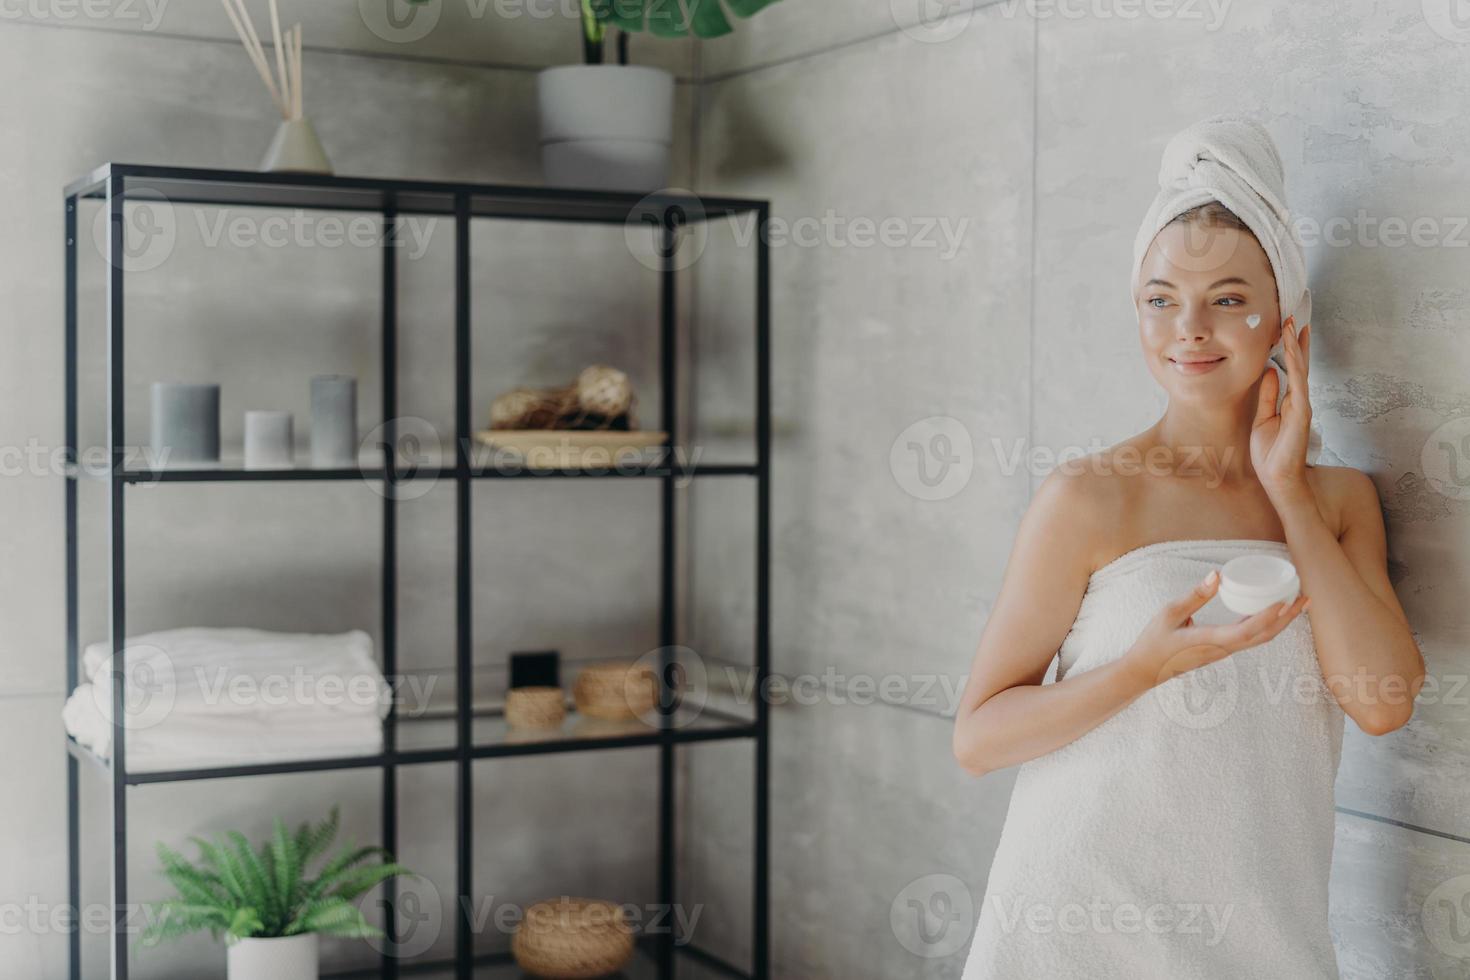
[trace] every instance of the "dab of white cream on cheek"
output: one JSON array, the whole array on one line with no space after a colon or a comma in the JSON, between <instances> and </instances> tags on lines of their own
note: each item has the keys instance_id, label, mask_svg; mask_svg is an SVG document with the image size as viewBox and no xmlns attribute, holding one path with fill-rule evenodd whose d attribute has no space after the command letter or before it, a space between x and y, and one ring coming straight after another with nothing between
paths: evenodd
<instances>
[{"instance_id":1,"label":"dab of white cream on cheek","mask_svg":"<svg viewBox=\"0 0 1470 980\"><path fill-rule=\"evenodd\" d=\"M1250 314L1245 321L1248 327L1254 330L1260 325L1262 318L1260 314Z\"/></svg>"}]
</instances>

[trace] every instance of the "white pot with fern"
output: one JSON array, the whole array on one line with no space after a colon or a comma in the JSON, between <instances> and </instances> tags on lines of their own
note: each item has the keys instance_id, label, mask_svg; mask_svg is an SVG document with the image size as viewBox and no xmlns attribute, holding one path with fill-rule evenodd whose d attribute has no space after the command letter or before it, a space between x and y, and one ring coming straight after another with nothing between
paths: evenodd
<instances>
[{"instance_id":1,"label":"white pot with fern","mask_svg":"<svg viewBox=\"0 0 1470 980\"><path fill-rule=\"evenodd\" d=\"M145 947L205 929L227 943L228 980L318 980L318 936L365 938L384 935L367 921L356 901L390 877L412 874L380 847L345 847L324 863L314 878L306 876L310 865L325 855L338 830L339 812L335 807L328 819L317 825L303 824L292 834L278 818L271 838L254 848L242 834L233 831L214 841L192 838L201 853L196 864L161 843L156 846L164 875L178 896L152 906L151 922L138 943Z\"/></svg>"},{"instance_id":2,"label":"white pot with fern","mask_svg":"<svg viewBox=\"0 0 1470 980\"><path fill-rule=\"evenodd\" d=\"M319 980L318 936L314 933L304 933L294 936L270 938L246 938L238 940L227 947L227 977L232 980Z\"/></svg>"},{"instance_id":3,"label":"white pot with fern","mask_svg":"<svg viewBox=\"0 0 1470 980\"><path fill-rule=\"evenodd\" d=\"M749 17L777 0L688 0L683 4L659 0L573 0L579 11L583 64L550 66L537 74L536 91L542 178L548 185L600 190L646 192L664 188L669 181L671 148L674 141L675 78L667 69L630 64L630 35L643 34L649 38L716 38L732 32L734 19ZM609 30L614 30L616 63L603 63ZM441 0L406 0L411 4L437 4Z\"/></svg>"}]
</instances>

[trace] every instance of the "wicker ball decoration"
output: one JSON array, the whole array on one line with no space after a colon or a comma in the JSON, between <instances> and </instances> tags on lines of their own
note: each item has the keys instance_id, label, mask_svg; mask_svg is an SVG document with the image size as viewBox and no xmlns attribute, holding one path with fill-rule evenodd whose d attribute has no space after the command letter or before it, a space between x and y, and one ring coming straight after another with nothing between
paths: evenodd
<instances>
[{"instance_id":1,"label":"wicker ball decoration","mask_svg":"<svg viewBox=\"0 0 1470 980\"><path fill-rule=\"evenodd\" d=\"M573 695L578 712L589 717L611 721L625 721L638 718L653 710L657 699L657 675L650 667L630 661L612 661L585 666L575 681Z\"/></svg>"},{"instance_id":2,"label":"wicker ball decoration","mask_svg":"<svg viewBox=\"0 0 1470 980\"><path fill-rule=\"evenodd\" d=\"M520 968L533 976L566 980L603 977L621 970L632 958L634 950L633 929L628 925L624 910L616 904L598 899L562 897L535 903L528 908L512 939L512 954Z\"/></svg>"},{"instance_id":3,"label":"wicker ball decoration","mask_svg":"<svg viewBox=\"0 0 1470 980\"><path fill-rule=\"evenodd\" d=\"M510 689L507 695L505 710L505 718L510 727L520 729L536 729L557 728L562 725L566 714L563 691L560 687L544 686L526 686Z\"/></svg>"},{"instance_id":4,"label":"wicker ball decoration","mask_svg":"<svg viewBox=\"0 0 1470 980\"><path fill-rule=\"evenodd\" d=\"M627 374L620 370L606 365L592 365L585 368L579 373L576 383L578 407L585 412L615 418L630 410L634 400L634 391Z\"/></svg>"},{"instance_id":5,"label":"wicker ball decoration","mask_svg":"<svg viewBox=\"0 0 1470 980\"><path fill-rule=\"evenodd\" d=\"M575 380L568 385L539 388L521 386L502 393L491 402L490 430L539 429L636 429L636 394L626 373L611 366L594 364L583 369Z\"/></svg>"},{"instance_id":6,"label":"wicker ball decoration","mask_svg":"<svg viewBox=\"0 0 1470 980\"><path fill-rule=\"evenodd\" d=\"M503 393L492 400L490 429L547 429L556 427L559 419L575 409L575 391L570 385L559 388L539 389L521 386Z\"/></svg>"}]
</instances>

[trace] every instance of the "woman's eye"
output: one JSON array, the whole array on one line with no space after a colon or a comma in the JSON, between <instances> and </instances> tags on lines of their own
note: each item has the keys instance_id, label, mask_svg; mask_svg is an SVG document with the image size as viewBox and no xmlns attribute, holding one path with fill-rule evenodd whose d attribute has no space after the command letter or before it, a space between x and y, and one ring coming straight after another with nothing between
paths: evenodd
<instances>
[{"instance_id":1,"label":"woman's eye","mask_svg":"<svg viewBox=\"0 0 1470 980\"><path fill-rule=\"evenodd\" d=\"M1223 297L1218 301L1232 306L1239 305L1244 301L1236 297Z\"/></svg>"},{"instance_id":2,"label":"woman's eye","mask_svg":"<svg viewBox=\"0 0 1470 980\"><path fill-rule=\"evenodd\" d=\"M1167 303L1167 299L1163 297L1159 297L1150 297L1147 301L1148 305L1152 306L1155 308L1162 308L1160 304Z\"/></svg>"}]
</instances>

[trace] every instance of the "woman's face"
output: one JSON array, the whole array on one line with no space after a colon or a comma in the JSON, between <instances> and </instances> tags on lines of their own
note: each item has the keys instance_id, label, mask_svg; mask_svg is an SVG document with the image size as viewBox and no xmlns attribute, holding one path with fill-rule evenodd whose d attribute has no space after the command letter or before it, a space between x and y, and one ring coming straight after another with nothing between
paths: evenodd
<instances>
[{"instance_id":1,"label":"woman's face","mask_svg":"<svg viewBox=\"0 0 1470 980\"><path fill-rule=\"evenodd\" d=\"M1159 232L1143 259L1136 301L1140 328L1140 339L1150 372L1173 398L1204 403L1232 400L1258 382L1281 328L1275 279L1265 253L1250 232L1229 227L1202 227L1192 223L1171 223Z\"/></svg>"}]
</instances>

